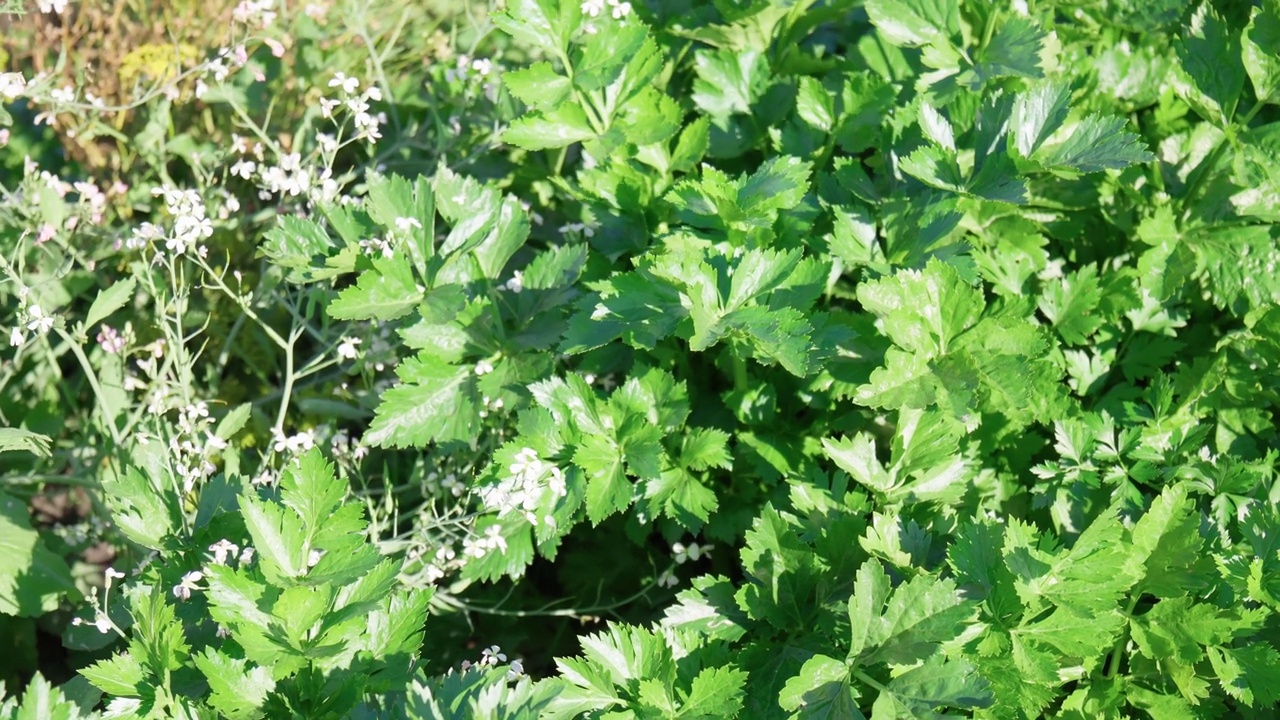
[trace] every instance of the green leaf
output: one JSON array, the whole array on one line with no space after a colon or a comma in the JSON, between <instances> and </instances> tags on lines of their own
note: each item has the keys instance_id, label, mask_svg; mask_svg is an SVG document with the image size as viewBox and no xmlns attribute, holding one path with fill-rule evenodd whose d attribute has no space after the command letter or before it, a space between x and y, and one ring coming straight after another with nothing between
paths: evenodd
<instances>
[{"instance_id":1,"label":"green leaf","mask_svg":"<svg viewBox=\"0 0 1280 720\"><path fill-rule=\"evenodd\" d=\"M542 150L560 148L592 139L597 135L581 108L574 104L565 104L553 110L542 112L533 112L514 121L502 134L502 141L527 150Z\"/></svg>"},{"instance_id":2,"label":"green leaf","mask_svg":"<svg viewBox=\"0 0 1280 720\"><path fill-rule=\"evenodd\" d=\"M334 514L341 505L348 488L347 484L337 479L333 465L327 462L319 450L314 448L286 465L280 477L281 503L294 510L305 525L310 528L318 528Z\"/></svg>"},{"instance_id":3,"label":"green leaf","mask_svg":"<svg viewBox=\"0 0 1280 720\"><path fill-rule=\"evenodd\" d=\"M140 697L147 686L147 675L145 669L131 653L123 652L84 668L79 671L89 682L107 694L119 697Z\"/></svg>"},{"instance_id":4,"label":"green leaf","mask_svg":"<svg viewBox=\"0 0 1280 720\"><path fill-rule=\"evenodd\" d=\"M1245 28L1242 38L1243 63L1254 88L1256 97L1262 102L1280 102L1280 21L1280 0L1265 0L1260 6L1255 6L1252 10L1249 25Z\"/></svg>"},{"instance_id":5,"label":"green leaf","mask_svg":"<svg viewBox=\"0 0 1280 720\"><path fill-rule=\"evenodd\" d=\"M0 718L7 720L90 720L98 718L98 714L89 710L95 701L85 702L84 697L76 697L74 693L69 691L70 682L60 687L54 686L38 672L31 679L23 693L21 704L11 697L0 704ZM5 695L0 688L0 700ZM84 682L78 677L79 684Z\"/></svg>"},{"instance_id":6,"label":"green leaf","mask_svg":"<svg viewBox=\"0 0 1280 720\"><path fill-rule=\"evenodd\" d=\"M1203 540L1200 534L1200 518L1193 501L1187 497L1187 486L1181 483L1168 487L1153 501L1149 510L1133 527L1133 553L1130 560L1134 573L1139 576L1144 592L1160 597L1176 597L1186 592L1200 590L1207 584L1210 571L1209 559L1203 553Z\"/></svg>"},{"instance_id":7,"label":"green leaf","mask_svg":"<svg viewBox=\"0 0 1280 720\"><path fill-rule=\"evenodd\" d=\"M931 356L946 354L950 344L979 319L984 305L981 292L965 281L951 265L932 259L924 270L902 270L891 277L861 284L858 288L858 298L863 307L883 319L885 333L899 346Z\"/></svg>"},{"instance_id":8,"label":"green leaf","mask_svg":"<svg viewBox=\"0 0 1280 720\"><path fill-rule=\"evenodd\" d=\"M392 236L405 237L418 250L417 254L410 254L416 263L421 263L434 254L435 232L434 228L436 212L432 189L427 178L421 175L413 182L398 175L374 175L368 178L365 206L371 218L379 223ZM401 220L414 220L416 224L410 223L407 228L402 228ZM419 272L425 272L424 267L419 267Z\"/></svg>"},{"instance_id":9,"label":"green leaf","mask_svg":"<svg viewBox=\"0 0 1280 720\"><path fill-rule=\"evenodd\" d=\"M732 459L728 449L729 435L723 431L712 428L687 428L681 439L681 449L679 455L680 464L692 470L700 471L715 467L728 470L732 468Z\"/></svg>"},{"instance_id":10,"label":"green leaf","mask_svg":"<svg viewBox=\"0 0 1280 720\"><path fill-rule=\"evenodd\" d=\"M130 652L141 656L139 659L152 676L160 678L167 677L170 672L182 667L190 650L185 638L182 623L178 620L173 606L166 602L166 590L155 585L147 595L136 595L132 598L131 611L134 621L134 636L130 644Z\"/></svg>"},{"instance_id":11,"label":"green leaf","mask_svg":"<svg viewBox=\"0 0 1280 720\"><path fill-rule=\"evenodd\" d=\"M264 717L263 704L277 685L269 669L262 667L250 667L246 660L233 658L213 648L207 648L204 653L194 655L192 659L209 684L210 692L208 702L219 714L232 720L253 720Z\"/></svg>"},{"instance_id":12,"label":"green leaf","mask_svg":"<svg viewBox=\"0 0 1280 720\"><path fill-rule=\"evenodd\" d=\"M881 493L886 493L893 489L895 483L876 456L876 450L873 437L867 434L861 433L855 436L837 439L823 438L822 443L824 453L839 467L846 472L857 482Z\"/></svg>"},{"instance_id":13,"label":"green leaf","mask_svg":"<svg viewBox=\"0 0 1280 720\"><path fill-rule=\"evenodd\" d=\"M288 277L291 282L304 283L314 282L336 275L336 271L326 268L326 260L338 249L323 227L313 221L288 215L281 215L277 221L278 225L265 233L260 248L263 254L276 264L290 271Z\"/></svg>"},{"instance_id":14,"label":"green leaf","mask_svg":"<svg viewBox=\"0 0 1280 720\"><path fill-rule=\"evenodd\" d=\"M1222 647L1208 648L1208 657L1222 687L1226 693L1249 707L1268 707L1274 705L1280 697L1280 653L1267 644L1257 643L1241 648L1230 648Z\"/></svg>"},{"instance_id":15,"label":"green leaf","mask_svg":"<svg viewBox=\"0 0 1280 720\"><path fill-rule=\"evenodd\" d=\"M26 503L0 491L0 612L6 615L16 615L20 618L33 618L55 610L62 596L77 596L76 583L72 582L72 572L65 561L49 549L36 530L32 530Z\"/></svg>"},{"instance_id":16,"label":"green leaf","mask_svg":"<svg viewBox=\"0 0 1280 720\"><path fill-rule=\"evenodd\" d=\"M623 454L614 439L600 435L587 435L574 454L573 462L584 470L587 476L586 502L587 514L592 523L597 525L605 518L628 507L632 499L633 487L623 471Z\"/></svg>"},{"instance_id":17,"label":"green leaf","mask_svg":"<svg viewBox=\"0 0 1280 720\"><path fill-rule=\"evenodd\" d=\"M650 480L645 483L645 494L652 515L662 514L675 520L685 527L693 531L708 521L718 505L718 499L713 491L688 472L678 469L669 469L661 473L659 477Z\"/></svg>"},{"instance_id":18,"label":"green leaf","mask_svg":"<svg viewBox=\"0 0 1280 720\"><path fill-rule=\"evenodd\" d=\"M692 98L696 106L708 115L718 127L725 127L730 117L736 114L750 115L753 104L761 98L771 82L770 71L767 59L762 53L752 50L737 52L726 50L700 50L695 55L694 62L696 78L693 82Z\"/></svg>"},{"instance_id":19,"label":"green leaf","mask_svg":"<svg viewBox=\"0 0 1280 720\"><path fill-rule=\"evenodd\" d=\"M454 366L425 353L405 361L396 371L402 383L384 392L365 440L368 444L384 447L424 447L430 443L470 439L478 418L474 394L475 374L472 365Z\"/></svg>"},{"instance_id":20,"label":"green leaf","mask_svg":"<svg viewBox=\"0 0 1280 720\"><path fill-rule=\"evenodd\" d=\"M748 678L748 673L732 667L705 668L694 677L687 697L681 705L679 714L680 718L735 718L742 709L744 687Z\"/></svg>"},{"instance_id":21,"label":"green leaf","mask_svg":"<svg viewBox=\"0 0 1280 720\"><path fill-rule=\"evenodd\" d=\"M1031 158L1066 121L1069 109L1070 89L1066 83L1045 82L1036 84L1027 90L1016 95L1009 120L1011 140L1018 153L1025 158Z\"/></svg>"},{"instance_id":22,"label":"green leaf","mask_svg":"<svg viewBox=\"0 0 1280 720\"><path fill-rule=\"evenodd\" d=\"M51 440L49 437L20 428L0 428L0 453L11 451L26 451L41 457L49 457Z\"/></svg>"},{"instance_id":23,"label":"green leaf","mask_svg":"<svg viewBox=\"0 0 1280 720\"><path fill-rule=\"evenodd\" d=\"M989 41L978 54L975 71L981 81L985 82L989 79L1003 77L1018 77L1032 79L1043 77L1041 66L1041 54L1046 34L1038 24L1029 18L1014 16L1005 20L996 30Z\"/></svg>"},{"instance_id":24,"label":"green leaf","mask_svg":"<svg viewBox=\"0 0 1280 720\"><path fill-rule=\"evenodd\" d=\"M84 328L88 330L98 323L126 305L132 299L136 285L136 278L128 277L113 284L108 288L99 292L88 310L84 324Z\"/></svg>"},{"instance_id":25,"label":"green leaf","mask_svg":"<svg viewBox=\"0 0 1280 720\"><path fill-rule=\"evenodd\" d=\"M1105 320L1098 308L1105 294L1099 284L1097 267L1088 265L1061 278L1048 281L1039 302L1040 309L1067 343L1084 345L1090 336L1104 324Z\"/></svg>"},{"instance_id":26,"label":"green leaf","mask_svg":"<svg viewBox=\"0 0 1280 720\"><path fill-rule=\"evenodd\" d=\"M796 106L797 114L807 123L814 128L823 132L831 132L836 122L836 112L832 95L819 79L806 76L799 79Z\"/></svg>"},{"instance_id":27,"label":"green leaf","mask_svg":"<svg viewBox=\"0 0 1280 720\"><path fill-rule=\"evenodd\" d=\"M872 718L912 720L916 718L934 716L938 707L951 707L961 709L985 708L993 703L987 683L975 670L972 664L964 661L947 661L935 656L923 664L893 678L877 697L872 709Z\"/></svg>"},{"instance_id":28,"label":"green leaf","mask_svg":"<svg viewBox=\"0 0 1280 720\"><path fill-rule=\"evenodd\" d=\"M512 0L504 11L493 15L493 23L522 44L540 49L554 55L564 55L568 45L568 34L576 25L568 21L577 4L555 0Z\"/></svg>"},{"instance_id":29,"label":"green leaf","mask_svg":"<svg viewBox=\"0 0 1280 720\"><path fill-rule=\"evenodd\" d=\"M858 571L854 584L854 592L848 603L851 638L848 658L867 664L881 662L897 664L910 664L927 658L937 651L940 643L958 636L973 613L973 607L962 600L953 582L928 576L917 576L891 591L888 577L878 560L868 560Z\"/></svg>"},{"instance_id":30,"label":"green leaf","mask_svg":"<svg viewBox=\"0 0 1280 720\"><path fill-rule=\"evenodd\" d=\"M1240 37L1217 12L1209 1L1201 3L1191 15L1182 35L1175 44L1181 72L1174 87L1199 115L1224 128L1232 119L1243 88L1246 73L1242 60Z\"/></svg>"},{"instance_id":31,"label":"green leaf","mask_svg":"<svg viewBox=\"0 0 1280 720\"><path fill-rule=\"evenodd\" d=\"M103 486L105 500L115 523L132 541L149 548L157 550L163 548L180 523L178 499L172 489L165 484L158 483L136 467L130 467L121 475L104 479Z\"/></svg>"},{"instance_id":32,"label":"green leaf","mask_svg":"<svg viewBox=\"0 0 1280 720\"><path fill-rule=\"evenodd\" d=\"M342 290L328 308L329 316L341 320L360 320L373 319L385 321L405 316L422 301L424 294L414 279L409 262L403 255L398 253L388 258L380 256L374 259L372 269L364 271L358 279L356 285Z\"/></svg>"},{"instance_id":33,"label":"green leaf","mask_svg":"<svg viewBox=\"0 0 1280 720\"><path fill-rule=\"evenodd\" d=\"M258 562L269 582L285 587L305 575L308 569L305 531L297 519L276 504L262 501L250 496L242 495L239 499L239 504L246 527L252 538Z\"/></svg>"},{"instance_id":34,"label":"green leaf","mask_svg":"<svg viewBox=\"0 0 1280 720\"><path fill-rule=\"evenodd\" d=\"M1089 115L1070 130L1062 141L1041 149L1033 159L1048 169L1062 169L1088 173L1109 169L1120 169L1133 164L1149 162L1155 157L1147 150L1140 136L1125 129L1127 122L1124 118Z\"/></svg>"},{"instance_id":35,"label":"green leaf","mask_svg":"<svg viewBox=\"0 0 1280 720\"><path fill-rule=\"evenodd\" d=\"M572 93L572 84L569 78L557 73L549 62L539 61L526 67L502 73L502 82L515 97L535 110L548 111L563 103Z\"/></svg>"},{"instance_id":36,"label":"green leaf","mask_svg":"<svg viewBox=\"0 0 1280 720\"><path fill-rule=\"evenodd\" d=\"M868 0L865 5L867 14L881 36L894 45L910 47L917 47L948 40L952 36L958 34L960 28L958 4L946 0Z\"/></svg>"},{"instance_id":37,"label":"green leaf","mask_svg":"<svg viewBox=\"0 0 1280 720\"><path fill-rule=\"evenodd\" d=\"M859 693L857 687L853 685L851 673L846 663L823 655L816 655L805 662L799 673L787 681L779 698L779 703L783 709L793 713L791 717L800 720L835 718L864 718L857 704Z\"/></svg>"}]
</instances>

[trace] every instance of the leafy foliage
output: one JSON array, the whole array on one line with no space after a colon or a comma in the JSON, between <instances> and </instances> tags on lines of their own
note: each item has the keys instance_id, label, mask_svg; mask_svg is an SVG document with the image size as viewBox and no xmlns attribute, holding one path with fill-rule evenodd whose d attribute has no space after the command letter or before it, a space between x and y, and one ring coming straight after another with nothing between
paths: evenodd
<instances>
[{"instance_id":1,"label":"leafy foliage","mask_svg":"<svg viewBox=\"0 0 1280 720\"><path fill-rule=\"evenodd\" d=\"M438 78L440 89L470 73L486 79L464 89L489 112L465 128L436 98L385 103L397 119L429 106L431 137L486 128L490 136L455 155L415 161L422 139L406 133L342 195L310 194L255 244L281 307L255 306L204 263L208 285L233 297L283 357L279 392L246 402L205 435L208 472L172 462L184 445L133 441L125 401L97 387L91 424L123 451L100 472L105 507L121 540L155 555L123 592L128 612L104 602L91 624L118 632L126 645L81 671L119 716L511 718L1176 718L1269 717L1280 698L1280 522L1276 486L1280 263L1280 7L1272 0L1239 6L1213 2L993 3L928 0L745 2L509 0L476 41L512 68L465 56ZM76 595L16 500L5 511L15 550L0 574L0 613L39 614ZM69 348L153 284L143 264L84 299L84 322L57 327ZM0 449L52 455L37 423L0 434ZM96 357L82 362L123 388L125 364ZM28 692L74 718L76 710L38 683ZM422 646L428 605L439 633ZM523 652L510 664L490 636ZM23 328L43 325L22 300Z\"/></svg>"}]
</instances>

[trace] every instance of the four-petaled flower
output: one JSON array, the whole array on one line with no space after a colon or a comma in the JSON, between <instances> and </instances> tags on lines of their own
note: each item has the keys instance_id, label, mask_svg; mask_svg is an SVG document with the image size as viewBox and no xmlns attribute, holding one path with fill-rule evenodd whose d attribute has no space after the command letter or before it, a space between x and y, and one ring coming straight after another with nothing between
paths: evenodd
<instances>
[{"instance_id":1,"label":"four-petaled flower","mask_svg":"<svg viewBox=\"0 0 1280 720\"><path fill-rule=\"evenodd\" d=\"M189 599L193 591L199 591L200 589L197 584L203 579L204 575L201 571L192 571L185 574L178 585L174 586L172 590L174 596L184 601Z\"/></svg>"}]
</instances>

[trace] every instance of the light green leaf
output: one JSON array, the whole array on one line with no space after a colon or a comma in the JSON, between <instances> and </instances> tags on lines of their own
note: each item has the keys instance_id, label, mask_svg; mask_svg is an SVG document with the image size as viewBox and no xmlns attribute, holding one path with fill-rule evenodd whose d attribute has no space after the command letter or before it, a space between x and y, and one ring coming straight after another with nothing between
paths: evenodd
<instances>
[{"instance_id":1,"label":"light green leaf","mask_svg":"<svg viewBox=\"0 0 1280 720\"><path fill-rule=\"evenodd\" d=\"M1276 103L1280 101L1280 48L1280 0L1265 0L1262 4L1253 8L1250 21L1243 34L1242 41L1243 62L1259 101Z\"/></svg>"},{"instance_id":2,"label":"light green leaf","mask_svg":"<svg viewBox=\"0 0 1280 720\"><path fill-rule=\"evenodd\" d=\"M779 697L779 704L783 709L793 713L790 717L797 720L817 720L829 718L844 718L855 720L865 717L858 708L857 701L860 693L852 681L850 670L846 663L823 655L816 655L805 662L799 673L787 681Z\"/></svg>"},{"instance_id":3,"label":"light green leaf","mask_svg":"<svg viewBox=\"0 0 1280 720\"><path fill-rule=\"evenodd\" d=\"M204 653L194 655L192 659L209 684L211 693L207 701L220 715L233 720L254 720L265 716L262 706L276 685L269 669L264 667L250 667L247 661L230 657L213 648L207 648Z\"/></svg>"},{"instance_id":4,"label":"light green leaf","mask_svg":"<svg viewBox=\"0 0 1280 720\"><path fill-rule=\"evenodd\" d=\"M1211 3L1205 0L1192 13L1182 35L1175 45L1181 71L1176 77L1175 88L1197 113L1220 127L1225 127L1233 117L1243 88L1246 74L1243 63L1240 37L1217 12Z\"/></svg>"},{"instance_id":5,"label":"light green leaf","mask_svg":"<svg viewBox=\"0 0 1280 720\"><path fill-rule=\"evenodd\" d=\"M414 278L409 262L403 255L397 253L390 257L376 257L373 262L373 268L362 273L354 286L343 289L327 309L331 317L342 320L357 320L374 319L383 321L396 319L409 313L423 298L423 293Z\"/></svg>"},{"instance_id":6,"label":"light green leaf","mask_svg":"<svg viewBox=\"0 0 1280 720\"><path fill-rule=\"evenodd\" d=\"M384 447L424 447L430 443L472 438L474 424L478 418L474 395L475 377L474 368L469 365L460 366L449 364L428 354L421 354L401 364L397 371L402 383L384 392L365 440L368 444Z\"/></svg>"},{"instance_id":7,"label":"light green leaf","mask_svg":"<svg viewBox=\"0 0 1280 720\"><path fill-rule=\"evenodd\" d=\"M503 73L502 82L515 97L535 110L548 111L563 103L571 94L572 84L568 78L556 72L550 63L541 60L525 67Z\"/></svg>"},{"instance_id":8,"label":"light green leaf","mask_svg":"<svg viewBox=\"0 0 1280 720\"><path fill-rule=\"evenodd\" d=\"M136 285L136 278L128 277L113 284L104 290L100 291L88 310L84 324L84 328L88 330L101 321L123 307L132 299Z\"/></svg>"},{"instance_id":9,"label":"light green leaf","mask_svg":"<svg viewBox=\"0 0 1280 720\"><path fill-rule=\"evenodd\" d=\"M43 435L19 428L0 428L0 453L11 451L26 451L41 457L50 457L51 439Z\"/></svg>"},{"instance_id":10,"label":"light green leaf","mask_svg":"<svg viewBox=\"0 0 1280 720\"><path fill-rule=\"evenodd\" d=\"M37 617L58 607L60 599L66 595L78 596L70 569L62 558L49 550L36 530L32 529L26 502L0 491L0 613L22 617Z\"/></svg>"},{"instance_id":11,"label":"light green leaf","mask_svg":"<svg viewBox=\"0 0 1280 720\"><path fill-rule=\"evenodd\" d=\"M871 21L884 38L895 45L911 47L917 47L948 39L959 32L959 6L949 0L868 0L864 6Z\"/></svg>"},{"instance_id":12,"label":"light green leaf","mask_svg":"<svg viewBox=\"0 0 1280 720\"><path fill-rule=\"evenodd\" d=\"M592 139L597 135L581 108L573 104L564 104L554 110L543 112L533 112L513 122L502 135L502 141L527 150L543 150L563 147Z\"/></svg>"}]
</instances>

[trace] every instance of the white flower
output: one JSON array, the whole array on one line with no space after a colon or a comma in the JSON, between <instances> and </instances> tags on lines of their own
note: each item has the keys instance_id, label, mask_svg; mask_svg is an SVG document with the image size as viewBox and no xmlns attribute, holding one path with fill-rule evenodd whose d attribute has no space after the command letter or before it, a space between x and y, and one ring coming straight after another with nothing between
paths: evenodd
<instances>
[{"instance_id":1,"label":"white flower","mask_svg":"<svg viewBox=\"0 0 1280 720\"><path fill-rule=\"evenodd\" d=\"M103 573L109 586L114 579L123 579L126 574L109 566Z\"/></svg>"},{"instance_id":2,"label":"white flower","mask_svg":"<svg viewBox=\"0 0 1280 720\"><path fill-rule=\"evenodd\" d=\"M52 12L60 15L65 11L68 4L68 0L37 0L37 4L41 13L48 13Z\"/></svg>"},{"instance_id":3,"label":"white flower","mask_svg":"<svg viewBox=\"0 0 1280 720\"><path fill-rule=\"evenodd\" d=\"M74 88L69 85L59 89L55 89L50 92L50 98L57 103L72 103L75 99L75 93Z\"/></svg>"},{"instance_id":4,"label":"white flower","mask_svg":"<svg viewBox=\"0 0 1280 720\"><path fill-rule=\"evenodd\" d=\"M488 360L480 360L475 366L474 371L477 376L482 376L494 371L494 367Z\"/></svg>"},{"instance_id":5,"label":"white flower","mask_svg":"<svg viewBox=\"0 0 1280 720\"><path fill-rule=\"evenodd\" d=\"M471 69L475 71L482 76L488 76L492 70L492 60L485 58L478 58L471 62Z\"/></svg>"},{"instance_id":6,"label":"white flower","mask_svg":"<svg viewBox=\"0 0 1280 720\"><path fill-rule=\"evenodd\" d=\"M677 564L683 564L688 561L695 561L703 557L709 557L713 545L709 544L699 546L697 543L691 543L688 547L680 543L674 543L672 548Z\"/></svg>"},{"instance_id":7,"label":"white flower","mask_svg":"<svg viewBox=\"0 0 1280 720\"><path fill-rule=\"evenodd\" d=\"M340 87L345 94L350 95L355 93L359 86L359 80L355 78L349 77L344 73L338 71L329 82L327 87Z\"/></svg>"},{"instance_id":8,"label":"white flower","mask_svg":"<svg viewBox=\"0 0 1280 720\"><path fill-rule=\"evenodd\" d=\"M25 338L20 327L15 326L11 331L10 336L10 345L13 347L19 347L25 342Z\"/></svg>"},{"instance_id":9,"label":"white flower","mask_svg":"<svg viewBox=\"0 0 1280 720\"><path fill-rule=\"evenodd\" d=\"M209 551L214 554L214 563L220 565L225 565L226 561L229 556L234 556L239 551L239 547L225 538L209 547Z\"/></svg>"},{"instance_id":10,"label":"white flower","mask_svg":"<svg viewBox=\"0 0 1280 720\"><path fill-rule=\"evenodd\" d=\"M518 294L523 290L523 273L520 271L515 271L511 279L506 282L503 287L509 291Z\"/></svg>"},{"instance_id":11,"label":"white flower","mask_svg":"<svg viewBox=\"0 0 1280 720\"><path fill-rule=\"evenodd\" d=\"M671 588L678 584L679 580L672 570L668 569L659 576L656 581L657 585L661 587Z\"/></svg>"},{"instance_id":12,"label":"white flower","mask_svg":"<svg viewBox=\"0 0 1280 720\"><path fill-rule=\"evenodd\" d=\"M496 665L507 660L507 656L503 653L497 644L483 650L481 659L479 664L484 665Z\"/></svg>"},{"instance_id":13,"label":"white flower","mask_svg":"<svg viewBox=\"0 0 1280 720\"><path fill-rule=\"evenodd\" d=\"M628 16L632 9L630 2L626 2L619 0L608 0L609 5L612 7L612 17L615 19L622 19Z\"/></svg>"},{"instance_id":14,"label":"white flower","mask_svg":"<svg viewBox=\"0 0 1280 720\"><path fill-rule=\"evenodd\" d=\"M516 679L524 674L524 670L522 660L516 659L510 663L507 676L508 681Z\"/></svg>"},{"instance_id":15,"label":"white flower","mask_svg":"<svg viewBox=\"0 0 1280 720\"><path fill-rule=\"evenodd\" d=\"M254 548L250 546L246 546L241 553L238 560L241 565L245 565L251 562L254 556Z\"/></svg>"},{"instance_id":16,"label":"white flower","mask_svg":"<svg viewBox=\"0 0 1280 720\"><path fill-rule=\"evenodd\" d=\"M175 597L185 601L190 598L192 591L199 591L197 584L205 575L199 571L191 571L184 575L180 583L173 587L172 591Z\"/></svg>"},{"instance_id":17,"label":"white flower","mask_svg":"<svg viewBox=\"0 0 1280 720\"><path fill-rule=\"evenodd\" d=\"M397 228L403 232L408 232L411 228L418 229L422 229L422 225L420 221L415 218L407 217L397 217L394 222Z\"/></svg>"},{"instance_id":18,"label":"white flower","mask_svg":"<svg viewBox=\"0 0 1280 720\"><path fill-rule=\"evenodd\" d=\"M4 73L0 73L0 98L7 102L11 102L23 95L26 89L26 81L23 75L13 72L8 72Z\"/></svg>"},{"instance_id":19,"label":"white flower","mask_svg":"<svg viewBox=\"0 0 1280 720\"><path fill-rule=\"evenodd\" d=\"M27 329L34 332L47 333L53 326L56 319L52 316L44 314L44 311L37 305L33 304L28 307L28 318Z\"/></svg>"},{"instance_id":20,"label":"white flower","mask_svg":"<svg viewBox=\"0 0 1280 720\"><path fill-rule=\"evenodd\" d=\"M258 165L253 160L239 160L230 168L230 174L234 176L238 176L246 180L250 180Z\"/></svg>"},{"instance_id":21,"label":"white flower","mask_svg":"<svg viewBox=\"0 0 1280 720\"><path fill-rule=\"evenodd\" d=\"M604 0L584 0L581 5L581 10L583 14L593 18L598 16L604 9Z\"/></svg>"},{"instance_id":22,"label":"white flower","mask_svg":"<svg viewBox=\"0 0 1280 720\"><path fill-rule=\"evenodd\" d=\"M358 354L357 346L363 342L358 338L343 337L337 348L337 354L340 359L355 360Z\"/></svg>"}]
</instances>

